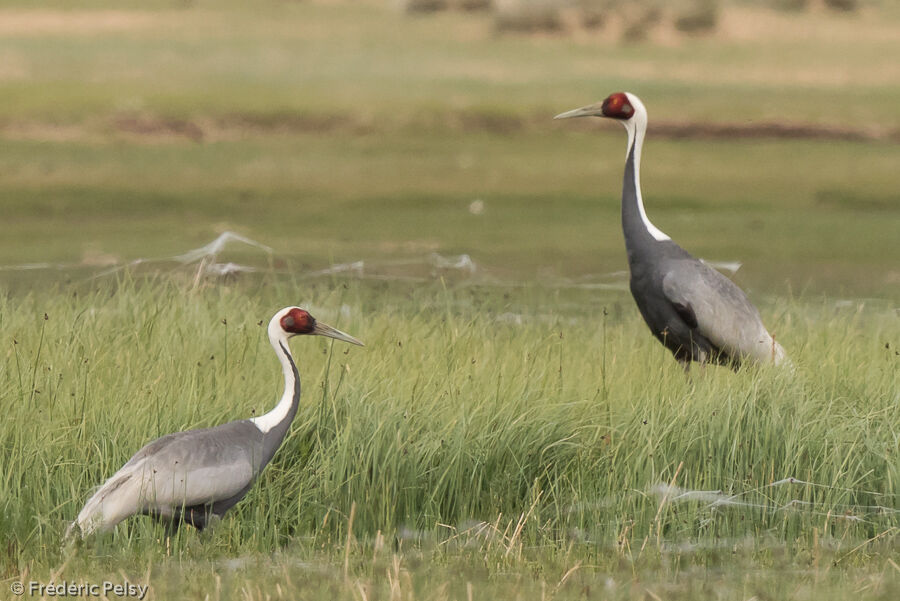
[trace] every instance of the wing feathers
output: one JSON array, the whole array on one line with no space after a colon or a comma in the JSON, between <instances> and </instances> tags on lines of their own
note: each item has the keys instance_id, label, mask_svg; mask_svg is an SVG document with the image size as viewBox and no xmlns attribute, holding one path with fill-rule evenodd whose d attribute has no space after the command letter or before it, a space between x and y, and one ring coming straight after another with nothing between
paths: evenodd
<instances>
[{"instance_id":1,"label":"wing feathers","mask_svg":"<svg viewBox=\"0 0 900 601\"><path fill-rule=\"evenodd\" d=\"M683 259L670 262L662 282L664 295L687 325L729 356L736 359L747 357L760 361L773 361L780 363L784 358L784 351L771 337L762 323L759 313L740 288L719 272L694 259Z\"/></svg>"},{"instance_id":2,"label":"wing feathers","mask_svg":"<svg viewBox=\"0 0 900 601\"><path fill-rule=\"evenodd\" d=\"M169 435L151 442L140 450L93 494L67 532L67 537L77 524L83 537L95 531L108 531L128 516L148 512L163 516L173 516L180 508L209 504L230 499L246 490L256 475L254 458L262 454L257 441L234 435L241 430L238 426L230 429L219 428L191 431Z\"/></svg>"},{"instance_id":3,"label":"wing feathers","mask_svg":"<svg viewBox=\"0 0 900 601\"><path fill-rule=\"evenodd\" d=\"M696 315L693 309L689 303L684 303L672 302L673 307L681 319L692 329L698 328L698 323Z\"/></svg>"}]
</instances>

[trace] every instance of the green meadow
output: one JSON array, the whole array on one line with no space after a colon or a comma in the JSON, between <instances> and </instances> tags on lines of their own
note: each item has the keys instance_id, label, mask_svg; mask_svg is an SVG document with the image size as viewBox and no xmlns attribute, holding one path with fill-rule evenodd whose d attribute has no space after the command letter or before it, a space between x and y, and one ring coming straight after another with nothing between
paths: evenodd
<instances>
[{"instance_id":1,"label":"green meadow","mask_svg":"<svg viewBox=\"0 0 900 601\"><path fill-rule=\"evenodd\" d=\"M68 287L2 300L5 354L3 516L6 579L32 581L106 579L150 583L155 598L457 598L499 596L515 598L749 597L840 598L861 588L872 598L892 598L897 591L898 482L897 311L887 304L835 308L833 303L771 302L762 311L793 357L794 371L707 369L688 378L649 335L623 295L526 287L508 291L449 283L376 285L343 279L264 276L252 283L191 288L188 275ZM303 404L288 439L249 495L208 534L182 529L174 537L145 517L126 521L111 535L61 547L62 533L89 493L146 441L172 431L209 426L266 411L280 391L279 371L262 326L287 297L367 343L365 349L300 337L292 345L304 382Z\"/></svg>"},{"instance_id":2,"label":"green meadow","mask_svg":"<svg viewBox=\"0 0 900 601\"><path fill-rule=\"evenodd\" d=\"M889 3L872 2L855 14L779 12L744 2L727 3L715 34L623 44L601 36L498 34L485 14L454 12L408 16L386 2L133 2L0 2L0 458L0 599L32 598L29 582L149 584L149 599L896 599L900 594L900 277L899 12ZM168 532L147 518L127 519L112 534L64 545L62 535L90 493L145 443L169 432L210 426L267 412L282 391L278 368L262 327L276 310L293 303L366 342L365 349L300 336L290 343L304 383L300 411L285 442L247 497L209 532ZM642 96L651 116L642 172L646 211L655 223L698 257L742 266L734 275L792 359L792 368L694 369L688 377L648 332L629 295L618 209L626 135L614 122L552 120L553 115L626 89ZM266 248L234 242L215 254L185 255L230 231ZM239 266L223 276L210 270L230 262Z\"/></svg>"}]
</instances>

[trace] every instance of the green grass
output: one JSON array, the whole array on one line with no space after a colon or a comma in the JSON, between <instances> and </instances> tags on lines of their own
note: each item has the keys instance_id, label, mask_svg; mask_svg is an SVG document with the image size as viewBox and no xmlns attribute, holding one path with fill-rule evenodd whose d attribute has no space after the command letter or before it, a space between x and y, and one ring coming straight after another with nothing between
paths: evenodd
<instances>
[{"instance_id":1,"label":"green grass","mask_svg":"<svg viewBox=\"0 0 900 601\"><path fill-rule=\"evenodd\" d=\"M21 580L149 582L152 598L240 599L699 598L895 599L899 593L898 504L900 215L897 192L897 8L878 4L849 19L819 10L799 17L732 3L716 36L627 46L585 37L496 35L485 17L456 13L411 19L376 2L153 2L28 3L0 0L0 409L0 587ZM292 342L305 381L302 408L287 440L248 496L207 536L185 529L172 538L146 518L126 521L113 534L61 549L60 537L90 492L146 442L168 432L223 423L268 410L279 392L278 371L259 322L292 302L366 341L365 350L301 338ZM710 369L687 378L646 330L624 286L625 262L618 203L626 136L614 123L551 121L551 116L623 88L642 95L651 118L642 174L648 213L656 224L698 257L744 263L736 275L794 361L794 371ZM825 139L678 139L654 134L654 123L806 124L872 133L868 142ZM197 266L159 260L98 276L111 263L172 257L203 245L229 229L274 248L273 255L232 246L218 258L258 267L256 274L195 280ZM470 254L478 269L470 275L430 264L429 254ZM334 263L365 261L362 277L310 276ZM705 499L659 494L669 482L686 491L723 491Z\"/></svg>"},{"instance_id":2,"label":"green grass","mask_svg":"<svg viewBox=\"0 0 900 601\"><path fill-rule=\"evenodd\" d=\"M175 255L204 244L226 229L235 230L318 268L334 262L407 258L434 251L446 254L468 253L486 271L525 281L542 274L575 277L620 270L625 265L618 204L624 135L614 130L611 135L565 132L505 136L448 134L436 139L409 134L392 136L388 147L383 136L291 136L205 144L121 145L111 144L8 142L0 155L7 232L0 253L5 265L44 261L78 263L84 255L99 250L121 260ZM711 260L742 260L741 283L766 292L808 291L857 296L896 295L900 282L895 259L900 253L892 167L900 158L898 147L860 143L675 141L651 139L645 152L644 192L651 219L693 253ZM467 207L476 198L486 203L483 215L471 215ZM43 239L39 249L28 242Z\"/></svg>"},{"instance_id":3,"label":"green grass","mask_svg":"<svg viewBox=\"0 0 900 601\"><path fill-rule=\"evenodd\" d=\"M237 578L246 590L272 591L264 573L274 572L287 590L315 597L307 583L351 597L357 585L385 591L392 562L413 566L402 585L431 598L448 585L459 599L463 578L499 593L511 571L522 595L558 583L570 568L584 569L574 581L595 588L611 578L624 598L635 582L668 587L675 598L693 598L699 577L728 598L750 585L773 595L795 571L799 596L840 595L869 581L875 599L896 594L898 503L897 317L889 306L836 308L831 301L764 304L763 314L794 360L795 371L710 369L689 379L645 330L625 293L552 290L538 287L511 290L453 285L405 286L318 279L292 280L271 273L254 282L194 288L180 277L74 286L2 299L2 385L4 475L1 481L4 574L41 576L65 564L57 578L98 577L124 570L134 581L149 578L159 599L186 583L181 571L205 574L194 586L215 588L216 575ZM62 532L88 494L145 442L171 431L208 426L266 411L279 392L278 370L259 323L288 301L302 302L320 319L361 337L369 347L360 349L300 338L292 344L304 381L303 405L288 439L247 498L206 537L184 529L170 541L149 519L135 519L73 551L59 549ZM718 490L750 505L712 507L709 500L665 503L657 488L668 483L690 490ZM769 572L773 580L730 581L735 553L745 570ZM789 476L811 484L768 485ZM561 598L578 597L578 586L562 587ZM235 589L216 598L238 598Z\"/></svg>"}]
</instances>

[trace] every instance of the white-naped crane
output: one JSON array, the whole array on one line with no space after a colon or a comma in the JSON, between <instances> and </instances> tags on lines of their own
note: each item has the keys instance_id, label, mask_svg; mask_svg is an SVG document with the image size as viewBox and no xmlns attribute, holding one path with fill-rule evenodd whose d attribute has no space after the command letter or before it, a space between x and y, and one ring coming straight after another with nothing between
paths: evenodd
<instances>
[{"instance_id":1,"label":"white-naped crane","mask_svg":"<svg viewBox=\"0 0 900 601\"><path fill-rule=\"evenodd\" d=\"M277 312L268 324L268 338L281 364L284 378L284 391L280 400L271 411L258 417L230 422L216 427L173 433L150 442L142 448L92 495L66 533L67 538L76 530L83 537L95 532L109 531L119 522L133 515L149 515L176 529L182 522L202 530L214 519L220 517L246 495L256 478L272 458L285 437L298 408L301 391L300 376L289 349L288 340L297 335L319 335L362 346L359 340L332 327L316 321L308 312L298 307L287 307Z\"/></svg>"},{"instance_id":2,"label":"white-naped crane","mask_svg":"<svg viewBox=\"0 0 900 601\"><path fill-rule=\"evenodd\" d=\"M611 95L601 102L559 114L556 119L595 116L617 120L625 126L628 138L622 197L622 223L630 271L630 289L642 316L654 335L687 370L692 360L703 364L710 362L737 367L742 362L772 362L779 364L787 361L784 350L765 329L758 312L741 289L719 272L692 256L651 223L645 212L640 187L641 152L647 126L647 112L639 98L632 93L620 92Z\"/></svg>"}]
</instances>

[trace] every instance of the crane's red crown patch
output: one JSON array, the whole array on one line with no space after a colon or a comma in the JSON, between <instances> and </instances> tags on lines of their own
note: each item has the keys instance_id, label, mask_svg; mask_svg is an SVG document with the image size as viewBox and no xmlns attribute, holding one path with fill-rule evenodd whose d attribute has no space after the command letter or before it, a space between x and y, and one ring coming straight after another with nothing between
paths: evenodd
<instances>
[{"instance_id":1,"label":"crane's red crown patch","mask_svg":"<svg viewBox=\"0 0 900 601\"><path fill-rule=\"evenodd\" d=\"M626 94L621 92L612 94L603 101L601 109L604 116L612 118L626 120L632 117L634 113L634 109L630 103Z\"/></svg>"},{"instance_id":2,"label":"crane's red crown patch","mask_svg":"<svg viewBox=\"0 0 900 601\"><path fill-rule=\"evenodd\" d=\"M296 334L311 334L315 328L316 321L307 311L294 307L288 313L281 318L280 325L285 332Z\"/></svg>"}]
</instances>

